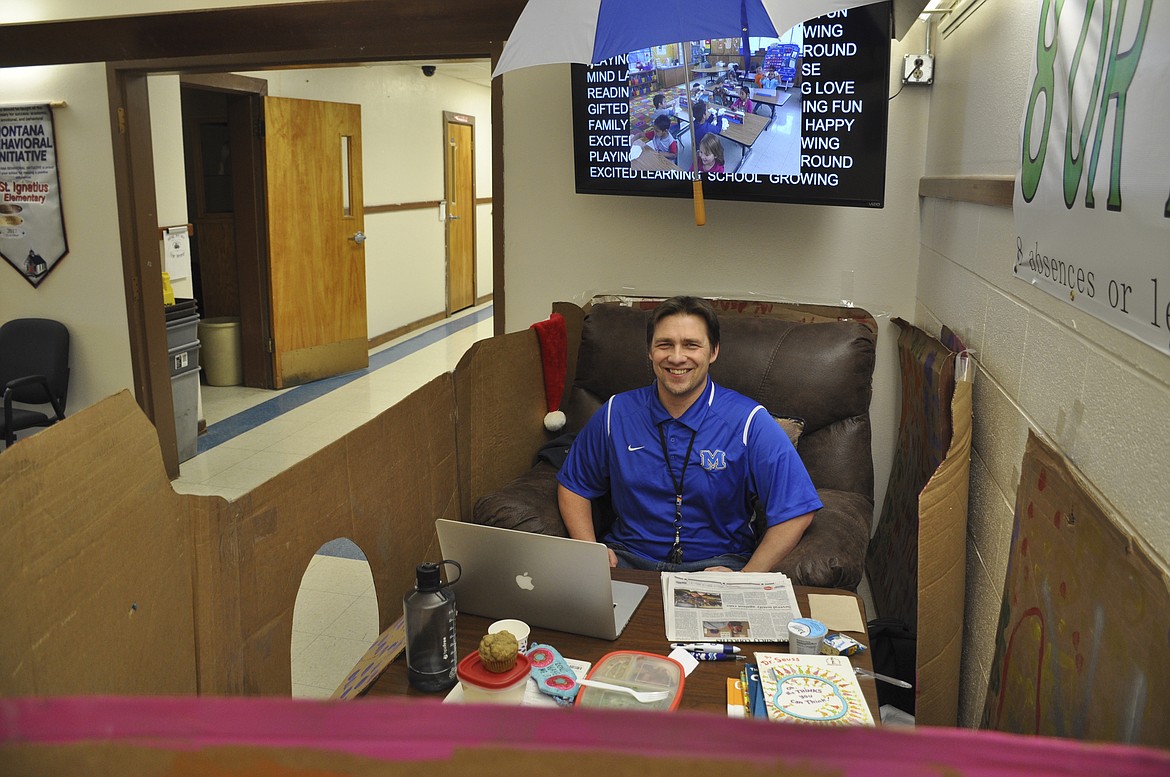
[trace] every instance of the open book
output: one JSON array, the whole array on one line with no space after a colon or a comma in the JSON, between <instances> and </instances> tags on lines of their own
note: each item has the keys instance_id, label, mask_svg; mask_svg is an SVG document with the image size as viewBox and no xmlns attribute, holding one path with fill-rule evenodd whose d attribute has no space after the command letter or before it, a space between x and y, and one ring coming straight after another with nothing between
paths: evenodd
<instances>
[{"instance_id":1,"label":"open book","mask_svg":"<svg viewBox=\"0 0 1170 777\"><path fill-rule=\"evenodd\" d=\"M769 720L837 725L876 725L848 657L843 656L755 653L763 694Z\"/></svg>"},{"instance_id":2,"label":"open book","mask_svg":"<svg viewBox=\"0 0 1170 777\"><path fill-rule=\"evenodd\" d=\"M788 642L788 621L801 617L791 581L782 573L697 572L693 573L661 573L666 638L673 642Z\"/></svg>"}]
</instances>

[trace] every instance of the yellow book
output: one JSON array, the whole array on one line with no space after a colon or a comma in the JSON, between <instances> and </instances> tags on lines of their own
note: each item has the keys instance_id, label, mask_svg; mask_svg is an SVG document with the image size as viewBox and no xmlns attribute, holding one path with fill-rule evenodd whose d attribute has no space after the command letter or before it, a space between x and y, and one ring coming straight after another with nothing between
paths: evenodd
<instances>
[{"instance_id":1,"label":"yellow book","mask_svg":"<svg viewBox=\"0 0 1170 777\"><path fill-rule=\"evenodd\" d=\"M728 717L735 717L742 718L746 716L746 708L744 690L743 684L740 678L729 678L727 680L727 713Z\"/></svg>"}]
</instances>

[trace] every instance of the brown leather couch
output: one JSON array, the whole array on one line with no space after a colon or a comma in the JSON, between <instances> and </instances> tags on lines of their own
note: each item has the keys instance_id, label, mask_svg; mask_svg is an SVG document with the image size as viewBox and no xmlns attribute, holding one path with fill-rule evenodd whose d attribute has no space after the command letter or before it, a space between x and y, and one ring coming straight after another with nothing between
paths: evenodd
<instances>
[{"instance_id":1,"label":"brown leather couch","mask_svg":"<svg viewBox=\"0 0 1170 777\"><path fill-rule=\"evenodd\" d=\"M720 312L721 350L710 371L715 382L756 399L774 416L804 420L797 447L824 504L799 544L777 567L797 584L855 590L862 577L873 512L873 472L869 410L877 328L867 313L852 308L808 310L769 306L762 308L724 303ZM577 349L570 328L570 355L577 350L576 366L562 406L567 416L566 432L575 432L612 394L649 384L653 379L647 355L645 328L653 303L632 307L609 303L593 305L584 316ZM472 517L476 522L548 534L567 536L556 503L556 465L563 455L563 440L554 440L543 448L533 468L476 502ZM594 520L601 535L611 518L605 504L594 504ZM843 311L849 320L831 320L834 311Z\"/></svg>"}]
</instances>

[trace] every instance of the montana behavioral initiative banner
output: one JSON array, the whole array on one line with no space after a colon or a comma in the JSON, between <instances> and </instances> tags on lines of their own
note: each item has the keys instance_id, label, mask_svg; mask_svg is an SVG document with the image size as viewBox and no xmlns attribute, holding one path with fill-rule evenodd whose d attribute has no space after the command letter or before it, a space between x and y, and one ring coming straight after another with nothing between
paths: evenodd
<instances>
[{"instance_id":1,"label":"montana behavioral initiative banner","mask_svg":"<svg viewBox=\"0 0 1170 777\"><path fill-rule=\"evenodd\" d=\"M1031 82L1022 123L1021 162L1013 204L1017 230L1015 275L1165 352L1170 353L1170 76L1170 2L1160 0L1042 0L1035 40Z\"/></svg>"},{"instance_id":2,"label":"montana behavioral initiative banner","mask_svg":"<svg viewBox=\"0 0 1170 777\"><path fill-rule=\"evenodd\" d=\"M68 252L61 203L52 111L49 105L25 105L21 106L0 106L0 255L36 288L62 257Z\"/></svg>"}]
</instances>

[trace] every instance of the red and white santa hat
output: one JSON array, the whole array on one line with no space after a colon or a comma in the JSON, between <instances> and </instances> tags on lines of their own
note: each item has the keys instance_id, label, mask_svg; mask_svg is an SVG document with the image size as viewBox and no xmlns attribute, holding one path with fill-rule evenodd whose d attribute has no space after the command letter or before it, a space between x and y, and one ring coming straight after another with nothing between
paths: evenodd
<instances>
[{"instance_id":1,"label":"red and white santa hat","mask_svg":"<svg viewBox=\"0 0 1170 777\"><path fill-rule=\"evenodd\" d=\"M564 427L566 420L565 415L559 408L565 384L567 365L567 338L564 318L561 314L553 312L547 320L535 323L531 327L536 332L540 348L547 406L549 411L544 418L544 427L550 431L558 431Z\"/></svg>"}]
</instances>

